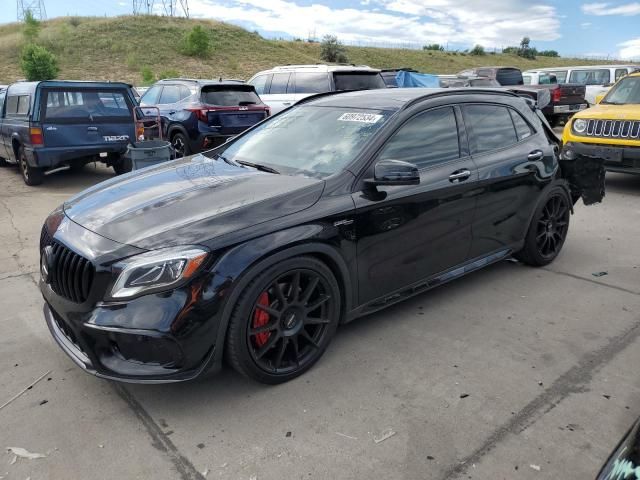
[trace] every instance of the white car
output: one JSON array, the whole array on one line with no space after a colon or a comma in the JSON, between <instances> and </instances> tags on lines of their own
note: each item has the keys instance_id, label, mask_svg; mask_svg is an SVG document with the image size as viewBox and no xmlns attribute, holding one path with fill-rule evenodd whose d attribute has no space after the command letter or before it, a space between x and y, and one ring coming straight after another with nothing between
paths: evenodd
<instances>
[{"instance_id":1,"label":"white car","mask_svg":"<svg viewBox=\"0 0 640 480\"><path fill-rule=\"evenodd\" d=\"M606 92L610 87L614 83L622 77L639 69L638 65L593 65L591 66L559 67L539 69L534 72L540 73L547 73L555 75L558 83L576 83L586 85L586 91L585 98L590 105L595 105L596 96ZM527 75L532 72L524 72L523 75Z\"/></svg>"},{"instance_id":2,"label":"white car","mask_svg":"<svg viewBox=\"0 0 640 480\"><path fill-rule=\"evenodd\" d=\"M269 70L262 71L253 76L247 83L252 84L263 102L271 108L271 113L275 114L302 99L313 94L341 90L358 90L386 88L386 85L380 73L382 71L367 66L343 65L290 65L275 67Z\"/></svg>"}]
</instances>

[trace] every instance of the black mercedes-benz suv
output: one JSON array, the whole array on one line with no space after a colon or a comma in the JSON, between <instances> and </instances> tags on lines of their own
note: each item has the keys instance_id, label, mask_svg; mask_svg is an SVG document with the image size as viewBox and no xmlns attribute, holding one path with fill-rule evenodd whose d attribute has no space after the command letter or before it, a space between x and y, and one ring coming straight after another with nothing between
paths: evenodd
<instances>
[{"instance_id":1,"label":"black mercedes-benz suv","mask_svg":"<svg viewBox=\"0 0 640 480\"><path fill-rule=\"evenodd\" d=\"M581 196L586 204L602 200L605 174L600 161L586 158L559 160L557 139L534 104L508 91L468 89L390 89L316 95L266 120L213 151L141 170L94 186L64 203L47 218L41 234L41 286L46 320L57 343L82 368L101 377L131 382L166 382L190 379L219 366L224 358L241 373L264 383L285 382L308 370L323 354L339 325L513 255L528 265L541 266L553 261L564 245L574 204Z\"/></svg>"}]
</instances>

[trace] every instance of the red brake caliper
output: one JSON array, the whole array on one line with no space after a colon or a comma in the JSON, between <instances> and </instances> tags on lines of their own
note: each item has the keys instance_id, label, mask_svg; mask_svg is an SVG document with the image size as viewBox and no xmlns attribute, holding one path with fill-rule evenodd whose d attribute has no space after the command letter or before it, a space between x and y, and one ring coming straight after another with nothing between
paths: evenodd
<instances>
[{"instance_id":1,"label":"red brake caliper","mask_svg":"<svg viewBox=\"0 0 640 480\"><path fill-rule=\"evenodd\" d=\"M253 324L253 328L257 328L266 325L269 321L269 314L261 309L256 309L254 313ZM270 332L264 332L255 335L255 342L257 347L261 347L266 343L270 336ZM270 305L269 297L267 292L263 292L259 297L257 303L261 305L268 306Z\"/></svg>"}]
</instances>

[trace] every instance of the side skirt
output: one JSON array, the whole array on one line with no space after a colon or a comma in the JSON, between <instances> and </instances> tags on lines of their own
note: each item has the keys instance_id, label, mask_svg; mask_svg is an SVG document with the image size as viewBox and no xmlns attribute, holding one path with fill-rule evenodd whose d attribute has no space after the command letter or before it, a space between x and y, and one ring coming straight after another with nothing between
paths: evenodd
<instances>
[{"instance_id":1,"label":"side skirt","mask_svg":"<svg viewBox=\"0 0 640 480\"><path fill-rule=\"evenodd\" d=\"M489 265L500 261L508 257L513 251L517 251L517 248L505 248L485 256L474 258L462 264L401 289L367 303L353 310L347 314L344 323L347 323L357 318L377 311L399 302L466 275Z\"/></svg>"}]
</instances>

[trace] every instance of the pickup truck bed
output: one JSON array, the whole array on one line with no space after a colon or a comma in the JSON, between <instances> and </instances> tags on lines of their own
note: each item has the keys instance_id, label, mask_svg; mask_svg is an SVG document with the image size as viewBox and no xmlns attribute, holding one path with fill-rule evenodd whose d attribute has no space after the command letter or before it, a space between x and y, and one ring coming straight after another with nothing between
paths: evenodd
<instances>
[{"instance_id":1,"label":"pickup truck bed","mask_svg":"<svg viewBox=\"0 0 640 480\"><path fill-rule=\"evenodd\" d=\"M542 85L527 85L527 87L538 89L544 89L549 90L551 102L542 111L553 127L562 121L566 121L573 114L589 107L585 97L586 89L585 85L579 84L544 84Z\"/></svg>"}]
</instances>

